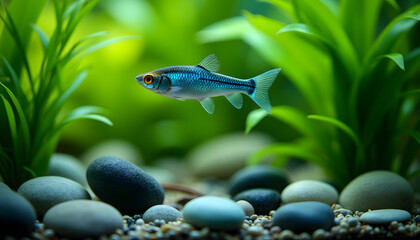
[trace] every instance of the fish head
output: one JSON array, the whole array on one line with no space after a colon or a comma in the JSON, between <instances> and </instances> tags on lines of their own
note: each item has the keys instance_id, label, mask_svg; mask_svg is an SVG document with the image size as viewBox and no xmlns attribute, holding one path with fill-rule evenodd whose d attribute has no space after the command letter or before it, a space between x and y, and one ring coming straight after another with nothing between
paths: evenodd
<instances>
[{"instance_id":1,"label":"fish head","mask_svg":"<svg viewBox=\"0 0 420 240\"><path fill-rule=\"evenodd\" d=\"M149 90L157 93L161 93L165 92L169 89L171 82L168 76L167 75L155 72L148 72L150 73L141 74L137 76L136 77L137 82L144 87Z\"/></svg>"}]
</instances>

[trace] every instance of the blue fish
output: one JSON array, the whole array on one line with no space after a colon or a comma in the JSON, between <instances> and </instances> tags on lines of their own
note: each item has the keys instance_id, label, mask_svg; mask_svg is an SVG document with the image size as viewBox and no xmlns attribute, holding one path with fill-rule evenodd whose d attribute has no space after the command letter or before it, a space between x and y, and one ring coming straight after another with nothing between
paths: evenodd
<instances>
[{"instance_id":1,"label":"blue fish","mask_svg":"<svg viewBox=\"0 0 420 240\"><path fill-rule=\"evenodd\" d=\"M143 74L137 76L136 79L142 86L151 91L167 97L181 100L188 99L194 99L199 101L206 111L210 114L214 113L215 106L211 97L221 96L225 96L232 105L239 110L242 107L243 101L241 93L247 94L252 99L262 108L271 114L272 108L269 98L268 91L281 69L273 69L255 77L248 79L241 79L216 73L219 69L220 65L216 56L213 54L204 59L197 66L176 66L168 67L156 70Z\"/></svg>"}]
</instances>

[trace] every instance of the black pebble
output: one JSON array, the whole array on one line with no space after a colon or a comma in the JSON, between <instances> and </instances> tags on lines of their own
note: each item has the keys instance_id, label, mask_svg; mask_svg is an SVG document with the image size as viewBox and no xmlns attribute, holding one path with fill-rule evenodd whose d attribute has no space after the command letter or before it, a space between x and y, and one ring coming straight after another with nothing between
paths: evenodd
<instances>
[{"instance_id":1,"label":"black pebble","mask_svg":"<svg viewBox=\"0 0 420 240\"><path fill-rule=\"evenodd\" d=\"M244 191L236 195L234 198L235 201L244 200L249 202L254 208L256 214L261 215L267 215L272 210L276 210L279 206L281 202L281 197L280 193L272 189L268 189L256 188L257 189L252 189Z\"/></svg>"}]
</instances>

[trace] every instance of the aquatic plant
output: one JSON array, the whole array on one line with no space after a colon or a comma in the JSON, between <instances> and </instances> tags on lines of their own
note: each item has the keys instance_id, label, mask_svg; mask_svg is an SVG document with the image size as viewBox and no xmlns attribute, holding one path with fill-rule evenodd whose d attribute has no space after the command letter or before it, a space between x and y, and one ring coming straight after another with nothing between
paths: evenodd
<instances>
[{"instance_id":1,"label":"aquatic plant","mask_svg":"<svg viewBox=\"0 0 420 240\"><path fill-rule=\"evenodd\" d=\"M129 36L102 40L106 32L99 32L88 35L77 41L71 38L77 27L85 15L97 4L98 0L52 0L55 12L55 26L50 36L34 24L46 4L46 0L34 1L16 0L7 5L4 1L0 2L1 10L0 19L3 26L0 42L0 149L0 175L5 183L15 189L23 182L33 177L46 175L48 171L49 160L56 147L61 131L68 125L78 119L93 119L112 126L111 120L102 115L103 110L95 106L81 106L68 113L63 110L65 103L87 76L89 72L79 66L80 61L87 55L110 44L120 41L134 38ZM36 51L29 47L30 39L33 32L37 34L41 43L42 53L39 59L35 60L33 55Z\"/></svg>"},{"instance_id":2,"label":"aquatic plant","mask_svg":"<svg viewBox=\"0 0 420 240\"><path fill-rule=\"evenodd\" d=\"M246 132L250 131L266 116L274 117L288 124L300 133L300 137L292 142L280 142L261 150L250 158L250 164L256 164L269 155L277 155L272 164L282 165L291 157L296 157L319 165L332 180L342 186L361 173L375 169L390 169L406 177L413 177L420 172L410 174L410 167L419 156L420 131L419 110L420 106L419 93L420 46L413 32L420 18L420 5L416 4L403 12L396 1L374 0L370 1L358 0L327 1L315 0L268 0L279 14L275 19L246 12L244 17L230 19L209 26L197 34L202 42L220 41L240 38L249 44L273 65L284 69L283 73L300 91L308 104L311 114L291 106L275 106L271 116L260 110L252 111L248 116L246 124Z\"/></svg>"}]
</instances>

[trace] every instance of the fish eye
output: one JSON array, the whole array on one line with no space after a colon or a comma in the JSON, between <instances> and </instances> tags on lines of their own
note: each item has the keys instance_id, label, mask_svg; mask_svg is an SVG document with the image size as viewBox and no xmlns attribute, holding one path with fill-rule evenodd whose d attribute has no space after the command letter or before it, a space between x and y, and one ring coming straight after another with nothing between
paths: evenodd
<instances>
[{"instance_id":1,"label":"fish eye","mask_svg":"<svg viewBox=\"0 0 420 240\"><path fill-rule=\"evenodd\" d=\"M145 75L143 78L143 82L147 85L149 85L153 83L154 79L154 77L152 75L148 74L149 75Z\"/></svg>"}]
</instances>

